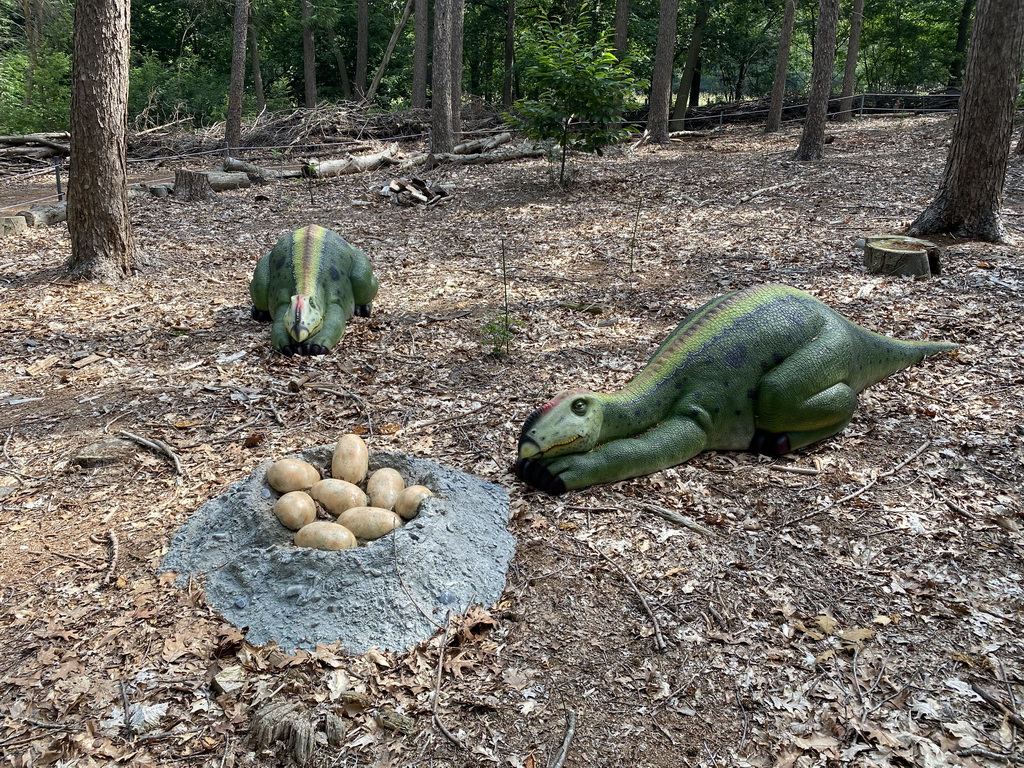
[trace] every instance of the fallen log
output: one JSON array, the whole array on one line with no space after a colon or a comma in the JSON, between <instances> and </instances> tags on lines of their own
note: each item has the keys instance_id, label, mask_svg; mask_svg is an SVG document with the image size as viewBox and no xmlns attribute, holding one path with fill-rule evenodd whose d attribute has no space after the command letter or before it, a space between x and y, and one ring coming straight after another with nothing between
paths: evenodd
<instances>
[{"instance_id":1,"label":"fallen log","mask_svg":"<svg viewBox=\"0 0 1024 768\"><path fill-rule=\"evenodd\" d=\"M59 143L49 138L50 136L59 137L67 137L69 134L28 134L26 135L12 135L0 136L0 144L25 145L38 145L50 148L62 154L69 155L70 151L69 145Z\"/></svg>"},{"instance_id":2,"label":"fallen log","mask_svg":"<svg viewBox=\"0 0 1024 768\"><path fill-rule=\"evenodd\" d=\"M467 141L459 144L453 148L452 154L462 154L466 155L482 153L489 150L506 143L512 140L512 133L505 132L494 136Z\"/></svg>"},{"instance_id":3,"label":"fallen log","mask_svg":"<svg viewBox=\"0 0 1024 768\"><path fill-rule=\"evenodd\" d=\"M29 227L46 226L65 221L67 217L66 210L66 201L56 203L34 206L27 210L18 212L16 216L23 217Z\"/></svg>"},{"instance_id":4,"label":"fallen log","mask_svg":"<svg viewBox=\"0 0 1024 768\"><path fill-rule=\"evenodd\" d=\"M304 175L314 178L325 178L374 170L382 166L394 164L398 149L397 143L393 143L381 152L368 155L354 156L348 156L339 160L323 161L312 160L304 165Z\"/></svg>"},{"instance_id":5,"label":"fallen log","mask_svg":"<svg viewBox=\"0 0 1024 768\"><path fill-rule=\"evenodd\" d=\"M241 172L211 171L206 171L205 174L212 189L216 192L233 189L247 188L251 186L251 181L247 173Z\"/></svg>"},{"instance_id":6,"label":"fallen log","mask_svg":"<svg viewBox=\"0 0 1024 768\"><path fill-rule=\"evenodd\" d=\"M273 169L261 167L235 158L229 157L224 160L223 168L224 172L238 172L245 173L253 183L265 183L271 180L290 178L302 178L302 171L298 169Z\"/></svg>"},{"instance_id":7,"label":"fallen log","mask_svg":"<svg viewBox=\"0 0 1024 768\"><path fill-rule=\"evenodd\" d=\"M391 180L389 185L382 189L381 194L388 198L393 203L406 206L421 203L428 205L435 205L449 198L449 192L436 182L429 180L424 180L416 177Z\"/></svg>"}]
</instances>

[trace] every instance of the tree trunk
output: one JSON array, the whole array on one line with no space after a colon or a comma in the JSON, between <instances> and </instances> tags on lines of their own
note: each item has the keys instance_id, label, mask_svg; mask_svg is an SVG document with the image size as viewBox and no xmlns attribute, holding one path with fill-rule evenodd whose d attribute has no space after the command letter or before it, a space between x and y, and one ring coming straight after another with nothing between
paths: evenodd
<instances>
[{"instance_id":1,"label":"tree trunk","mask_svg":"<svg viewBox=\"0 0 1024 768\"><path fill-rule=\"evenodd\" d=\"M765 132L770 133L777 132L781 126L781 120L788 74L788 65L795 18L796 0L786 0L783 22L781 30L773 86Z\"/></svg>"},{"instance_id":2,"label":"tree trunk","mask_svg":"<svg viewBox=\"0 0 1024 768\"><path fill-rule=\"evenodd\" d=\"M449 153L456 144L454 106L452 102L453 88L452 42L453 38L455 0L435 0L434 21L431 100L432 104L432 114L430 148L431 153Z\"/></svg>"},{"instance_id":3,"label":"tree trunk","mask_svg":"<svg viewBox=\"0 0 1024 768\"><path fill-rule=\"evenodd\" d=\"M414 19L414 46L412 92L411 104L413 108L420 109L426 108L427 103L426 94L427 90L428 56L430 47L429 32L429 0L415 0Z\"/></svg>"},{"instance_id":4,"label":"tree trunk","mask_svg":"<svg viewBox=\"0 0 1024 768\"><path fill-rule=\"evenodd\" d=\"M218 197L211 184L209 177L203 172L184 169L179 169L175 171L174 191L175 199L186 202L216 201Z\"/></svg>"},{"instance_id":5,"label":"tree trunk","mask_svg":"<svg viewBox=\"0 0 1024 768\"><path fill-rule=\"evenodd\" d=\"M502 106L507 109L512 107L514 100L514 67L516 0L508 0L504 46L504 72L503 83Z\"/></svg>"},{"instance_id":6,"label":"tree trunk","mask_svg":"<svg viewBox=\"0 0 1024 768\"><path fill-rule=\"evenodd\" d=\"M815 36L812 66L812 80L808 101L807 114L800 142L793 159L800 161L820 160L823 155L824 135L828 109L828 103L832 82L839 11L839 0L820 0L818 22Z\"/></svg>"},{"instance_id":7,"label":"tree trunk","mask_svg":"<svg viewBox=\"0 0 1024 768\"><path fill-rule=\"evenodd\" d=\"M369 0L357 0L357 28L356 51L356 63L354 89L357 96L361 98L365 95L367 82L368 50Z\"/></svg>"},{"instance_id":8,"label":"tree trunk","mask_svg":"<svg viewBox=\"0 0 1024 768\"><path fill-rule=\"evenodd\" d=\"M616 0L615 4L614 25L614 47L617 58L621 61L625 58L628 52L628 33L629 11L630 4L629 0Z\"/></svg>"},{"instance_id":9,"label":"tree trunk","mask_svg":"<svg viewBox=\"0 0 1024 768\"><path fill-rule=\"evenodd\" d=\"M677 28L679 0L660 0L658 31L649 102L648 127L648 138L651 142L663 143L668 141L669 114L673 66Z\"/></svg>"},{"instance_id":10,"label":"tree trunk","mask_svg":"<svg viewBox=\"0 0 1024 768\"><path fill-rule=\"evenodd\" d=\"M311 109L316 107L317 101L316 74L315 42L312 15L312 8L310 0L300 0L302 21L303 39L304 103L306 108Z\"/></svg>"},{"instance_id":11,"label":"tree trunk","mask_svg":"<svg viewBox=\"0 0 1024 768\"><path fill-rule=\"evenodd\" d=\"M1024 45L1024 4L1017 0L978 0L972 42L969 48L963 88L943 176L935 199L913 222L908 232L913 236L950 232L960 237L996 242L1004 241L1005 231L999 213L1008 160Z\"/></svg>"},{"instance_id":12,"label":"tree trunk","mask_svg":"<svg viewBox=\"0 0 1024 768\"><path fill-rule=\"evenodd\" d=\"M28 63L26 68L24 90L22 106L26 108L32 104L32 91L34 87L34 76L37 66L39 44L36 20L33 15L33 7L30 0L23 0L23 15L25 36L28 50Z\"/></svg>"},{"instance_id":13,"label":"tree trunk","mask_svg":"<svg viewBox=\"0 0 1024 768\"><path fill-rule=\"evenodd\" d=\"M137 255L127 204L126 136L130 33L130 9L128 0L77 0L74 19L71 108L71 151L74 167L69 179L67 216L71 242L71 254L66 266L70 276L116 282L136 270Z\"/></svg>"},{"instance_id":14,"label":"tree trunk","mask_svg":"<svg viewBox=\"0 0 1024 768\"><path fill-rule=\"evenodd\" d=\"M257 113L262 114L266 109L266 104L265 93L262 78L258 42L255 26L252 20L250 7L250 19L248 25L248 30L251 52L251 65L256 103Z\"/></svg>"},{"instance_id":15,"label":"tree trunk","mask_svg":"<svg viewBox=\"0 0 1024 768\"><path fill-rule=\"evenodd\" d=\"M225 132L226 147L229 155L241 145L241 128L243 108L246 43L247 27L249 11L248 0L235 0L233 27L231 68L228 104Z\"/></svg>"},{"instance_id":16,"label":"tree trunk","mask_svg":"<svg viewBox=\"0 0 1024 768\"><path fill-rule=\"evenodd\" d=\"M702 2L698 7L684 67L676 94L676 98L670 125L670 131L679 131L685 128L685 113L690 101L694 76L698 65L703 32L709 16L708 2Z\"/></svg>"},{"instance_id":17,"label":"tree trunk","mask_svg":"<svg viewBox=\"0 0 1024 768\"><path fill-rule=\"evenodd\" d=\"M342 88L342 98L349 101L352 100L352 91L342 50L340 44L337 39L335 31L332 27L327 27L326 32L328 44L335 54L340 83Z\"/></svg>"},{"instance_id":18,"label":"tree trunk","mask_svg":"<svg viewBox=\"0 0 1024 768\"><path fill-rule=\"evenodd\" d=\"M947 88L958 91L962 88L972 16L975 8L976 0L964 0L962 7L957 29L957 35L950 64Z\"/></svg>"},{"instance_id":19,"label":"tree trunk","mask_svg":"<svg viewBox=\"0 0 1024 768\"><path fill-rule=\"evenodd\" d=\"M463 59L464 31L465 0L452 0L452 20L451 77L453 126L453 140L457 142L461 131L461 118Z\"/></svg>"},{"instance_id":20,"label":"tree trunk","mask_svg":"<svg viewBox=\"0 0 1024 768\"><path fill-rule=\"evenodd\" d=\"M841 96L840 108L837 118L840 122L848 122L852 120L853 95L856 84L856 68L863 21L864 0L854 0L854 5L851 12L850 31Z\"/></svg>"},{"instance_id":21,"label":"tree trunk","mask_svg":"<svg viewBox=\"0 0 1024 768\"><path fill-rule=\"evenodd\" d=\"M372 101L395 48L399 35L405 27L408 21L415 0L407 0L402 15L393 32L386 49L381 63L367 92L365 99L367 102Z\"/></svg>"}]
</instances>

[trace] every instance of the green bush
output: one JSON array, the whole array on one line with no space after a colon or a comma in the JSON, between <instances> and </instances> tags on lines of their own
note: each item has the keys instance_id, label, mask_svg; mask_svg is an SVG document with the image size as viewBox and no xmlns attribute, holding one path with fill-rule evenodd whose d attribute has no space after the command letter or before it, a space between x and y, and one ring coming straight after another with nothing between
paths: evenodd
<instances>
[{"instance_id":1,"label":"green bush","mask_svg":"<svg viewBox=\"0 0 1024 768\"><path fill-rule=\"evenodd\" d=\"M530 138L558 146L560 159L559 182L564 182L567 155L571 151L601 154L605 148L624 140L631 132L621 124L628 94L637 85L625 62L617 60L607 33L601 32L593 43L586 39L593 26L585 12L574 24L554 23L548 19L538 21L539 36L534 43L533 60L524 70L529 89L536 97L518 101L507 119Z\"/></svg>"},{"instance_id":2,"label":"green bush","mask_svg":"<svg viewBox=\"0 0 1024 768\"><path fill-rule=\"evenodd\" d=\"M0 132L15 134L63 131L69 130L70 117L71 61L67 53L55 52L40 53L33 76L33 85L28 105L25 105L25 87L28 68L28 57L24 52L8 51L0 55Z\"/></svg>"},{"instance_id":3,"label":"green bush","mask_svg":"<svg viewBox=\"0 0 1024 768\"><path fill-rule=\"evenodd\" d=\"M191 118L197 125L205 125L225 119L229 75L214 70L194 57L184 57L173 63L163 62L152 54L136 55L130 74L129 103L128 109L130 120L142 115L149 124L158 124L185 117Z\"/></svg>"}]
</instances>

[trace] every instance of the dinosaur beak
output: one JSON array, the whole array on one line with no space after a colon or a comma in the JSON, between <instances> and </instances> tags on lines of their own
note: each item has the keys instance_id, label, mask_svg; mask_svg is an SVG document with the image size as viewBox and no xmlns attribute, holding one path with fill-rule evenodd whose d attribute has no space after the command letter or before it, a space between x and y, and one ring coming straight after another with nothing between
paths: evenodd
<instances>
[{"instance_id":1,"label":"dinosaur beak","mask_svg":"<svg viewBox=\"0 0 1024 768\"><path fill-rule=\"evenodd\" d=\"M518 448L518 457L521 459L527 459L537 457L542 453L538 445L530 438L525 436L521 438Z\"/></svg>"},{"instance_id":2,"label":"dinosaur beak","mask_svg":"<svg viewBox=\"0 0 1024 768\"><path fill-rule=\"evenodd\" d=\"M300 294L292 297L291 305L289 311L291 314L290 320L289 335L298 342L303 342L310 336L312 329L310 326L308 314L308 304L305 296Z\"/></svg>"}]
</instances>

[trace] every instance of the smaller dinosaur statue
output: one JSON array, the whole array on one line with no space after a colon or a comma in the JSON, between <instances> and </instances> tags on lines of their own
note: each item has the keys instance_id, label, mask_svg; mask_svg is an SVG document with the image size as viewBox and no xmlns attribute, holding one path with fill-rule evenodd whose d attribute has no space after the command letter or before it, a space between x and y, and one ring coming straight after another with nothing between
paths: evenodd
<instances>
[{"instance_id":1,"label":"smaller dinosaur statue","mask_svg":"<svg viewBox=\"0 0 1024 768\"><path fill-rule=\"evenodd\" d=\"M371 303L378 290L378 283L369 260L361 250L352 246L337 234L320 226L310 225L283 236L257 263L248 289L253 302L252 317L257 320L272 322L271 339L274 349L285 355L324 355L342 338L348 318L352 316L370 317Z\"/></svg>"},{"instance_id":2,"label":"smaller dinosaur statue","mask_svg":"<svg viewBox=\"0 0 1024 768\"><path fill-rule=\"evenodd\" d=\"M714 299L688 316L662 344L639 375L618 392L604 395L576 389L562 393L526 418L519 440L515 474L526 483L552 494L652 473L681 463L705 450L744 450L776 456L837 434L851 421L859 393L868 386L931 355L957 348L953 343L901 341L865 330L808 294L781 284L752 287Z\"/></svg>"}]
</instances>

